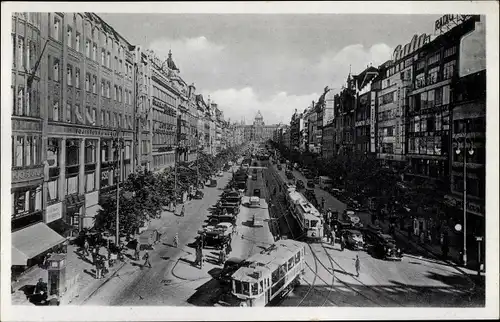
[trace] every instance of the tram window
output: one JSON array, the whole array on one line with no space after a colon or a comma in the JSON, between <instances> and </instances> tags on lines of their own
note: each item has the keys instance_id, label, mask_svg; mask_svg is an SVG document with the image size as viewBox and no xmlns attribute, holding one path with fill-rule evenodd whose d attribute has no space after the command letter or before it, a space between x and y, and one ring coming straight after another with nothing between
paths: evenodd
<instances>
[{"instance_id":1,"label":"tram window","mask_svg":"<svg viewBox=\"0 0 500 322\"><path fill-rule=\"evenodd\" d=\"M279 269L276 269L272 274L272 284L275 284L279 279Z\"/></svg>"},{"instance_id":2,"label":"tram window","mask_svg":"<svg viewBox=\"0 0 500 322\"><path fill-rule=\"evenodd\" d=\"M287 270L287 265L286 263L280 266L280 278L284 276L286 274Z\"/></svg>"},{"instance_id":3,"label":"tram window","mask_svg":"<svg viewBox=\"0 0 500 322\"><path fill-rule=\"evenodd\" d=\"M296 252L295 259L295 263L299 263L300 261L300 252L298 252L297 254Z\"/></svg>"},{"instance_id":4,"label":"tram window","mask_svg":"<svg viewBox=\"0 0 500 322\"><path fill-rule=\"evenodd\" d=\"M260 281L260 284L259 293L263 292L264 286L264 281Z\"/></svg>"},{"instance_id":5,"label":"tram window","mask_svg":"<svg viewBox=\"0 0 500 322\"><path fill-rule=\"evenodd\" d=\"M258 283L252 283L251 288L251 294L253 295L257 295L259 294L258 289Z\"/></svg>"},{"instance_id":6,"label":"tram window","mask_svg":"<svg viewBox=\"0 0 500 322\"><path fill-rule=\"evenodd\" d=\"M294 265L294 259L293 257L289 259L288 264L288 270L290 270Z\"/></svg>"},{"instance_id":7,"label":"tram window","mask_svg":"<svg viewBox=\"0 0 500 322\"><path fill-rule=\"evenodd\" d=\"M318 222L315 220L311 220L311 228L316 228Z\"/></svg>"},{"instance_id":8,"label":"tram window","mask_svg":"<svg viewBox=\"0 0 500 322\"><path fill-rule=\"evenodd\" d=\"M242 292L242 286L240 281L235 280L234 283L235 281L235 293L241 294Z\"/></svg>"},{"instance_id":9,"label":"tram window","mask_svg":"<svg viewBox=\"0 0 500 322\"><path fill-rule=\"evenodd\" d=\"M309 227L309 221L307 218L305 221L305 225L308 229Z\"/></svg>"},{"instance_id":10,"label":"tram window","mask_svg":"<svg viewBox=\"0 0 500 322\"><path fill-rule=\"evenodd\" d=\"M245 295L250 295L249 283L247 282L242 282L243 288L243 290L242 294Z\"/></svg>"}]
</instances>

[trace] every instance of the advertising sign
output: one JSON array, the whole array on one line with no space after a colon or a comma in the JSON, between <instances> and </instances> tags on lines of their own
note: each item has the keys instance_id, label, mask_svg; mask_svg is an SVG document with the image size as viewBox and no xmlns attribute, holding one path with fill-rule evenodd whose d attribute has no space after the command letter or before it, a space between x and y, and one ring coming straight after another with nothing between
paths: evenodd
<instances>
[{"instance_id":1,"label":"advertising sign","mask_svg":"<svg viewBox=\"0 0 500 322\"><path fill-rule=\"evenodd\" d=\"M47 207L45 213L45 223L49 223L59 219L62 218L62 201L58 203L54 204Z\"/></svg>"},{"instance_id":2,"label":"advertising sign","mask_svg":"<svg viewBox=\"0 0 500 322\"><path fill-rule=\"evenodd\" d=\"M376 151L375 146L375 132L376 116L375 105L376 101L375 92L372 92L370 96L371 96L370 109L370 149L371 153Z\"/></svg>"},{"instance_id":3,"label":"advertising sign","mask_svg":"<svg viewBox=\"0 0 500 322\"><path fill-rule=\"evenodd\" d=\"M463 77L486 69L486 38L484 24L481 20L481 22L476 22L475 29L461 38L459 56L459 77Z\"/></svg>"}]
</instances>

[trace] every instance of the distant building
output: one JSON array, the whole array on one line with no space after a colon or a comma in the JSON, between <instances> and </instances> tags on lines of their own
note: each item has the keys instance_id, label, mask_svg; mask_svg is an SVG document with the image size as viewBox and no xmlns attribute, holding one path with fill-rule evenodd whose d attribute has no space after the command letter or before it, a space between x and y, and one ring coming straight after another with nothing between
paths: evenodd
<instances>
[{"instance_id":1,"label":"distant building","mask_svg":"<svg viewBox=\"0 0 500 322\"><path fill-rule=\"evenodd\" d=\"M278 128L278 124L270 125L265 125L262 114L259 110L256 116L252 125L241 124L237 126L243 129L244 137L245 142L256 141L265 141L273 139L273 135L274 131Z\"/></svg>"}]
</instances>

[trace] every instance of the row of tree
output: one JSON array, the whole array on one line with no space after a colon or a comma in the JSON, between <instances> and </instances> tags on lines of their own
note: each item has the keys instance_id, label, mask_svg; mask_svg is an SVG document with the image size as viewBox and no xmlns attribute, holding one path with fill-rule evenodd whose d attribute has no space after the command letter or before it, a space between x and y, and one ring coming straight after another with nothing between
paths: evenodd
<instances>
[{"instance_id":1,"label":"row of tree","mask_svg":"<svg viewBox=\"0 0 500 322\"><path fill-rule=\"evenodd\" d=\"M177 168L177 179L174 166L159 172L153 172L146 170L141 170L130 174L121 186L119 199L119 224L120 234L125 236L132 235L150 219L155 217L166 207L172 204L176 204L184 193L197 188L197 185L201 185L214 175L215 171L222 168L227 162L236 158L239 148L226 148L216 156L200 152L196 161L190 163L184 162L179 162ZM116 198L108 198L101 204L102 208L94 218L94 229L98 231L106 231L112 234L116 234L116 213L117 205Z\"/></svg>"},{"instance_id":2,"label":"row of tree","mask_svg":"<svg viewBox=\"0 0 500 322\"><path fill-rule=\"evenodd\" d=\"M318 174L330 177L334 182L334 187L344 190L346 195L365 202L371 197L379 201L379 207L395 208L395 204L404 205L417 212L419 207L435 210L439 208L444 196L435 184L427 182L420 182L416 184L410 184L404 180L404 175L408 168L395 168L382 165L375 157L359 153L337 155L326 159L309 152L300 153L290 150L283 146L274 145L285 158L304 167L317 169Z\"/></svg>"}]
</instances>

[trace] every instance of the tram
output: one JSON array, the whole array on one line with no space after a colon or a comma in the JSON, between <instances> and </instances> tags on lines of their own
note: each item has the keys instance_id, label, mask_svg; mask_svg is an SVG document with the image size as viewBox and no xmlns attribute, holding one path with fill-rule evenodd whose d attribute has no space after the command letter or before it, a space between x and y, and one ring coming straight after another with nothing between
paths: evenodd
<instances>
[{"instance_id":1,"label":"tram","mask_svg":"<svg viewBox=\"0 0 500 322\"><path fill-rule=\"evenodd\" d=\"M288 209L292 214L299 224L301 231L301 236L306 236L310 240L321 240L323 233L323 226L320 212L298 191L291 191L289 190L286 195L286 198Z\"/></svg>"},{"instance_id":2,"label":"tram","mask_svg":"<svg viewBox=\"0 0 500 322\"><path fill-rule=\"evenodd\" d=\"M255 307L268 305L272 300L284 297L293 289L300 284L301 277L304 273L305 243L293 240L280 240L270 246L259 253L253 255L246 260L247 264L239 268L231 277L231 285L232 305L239 306L246 306Z\"/></svg>"}]
</instances>

